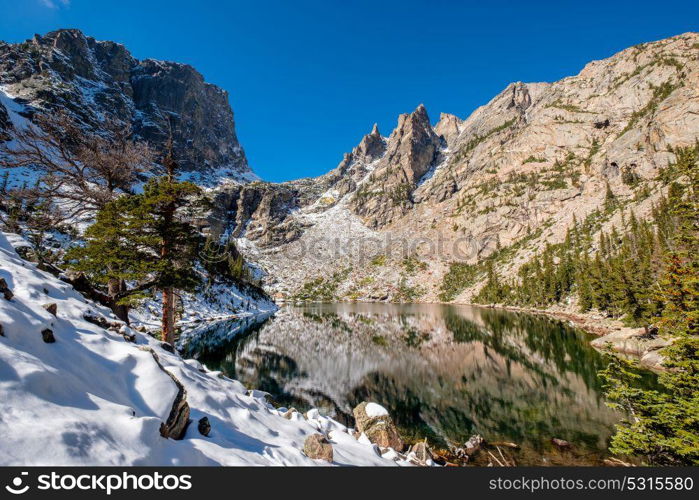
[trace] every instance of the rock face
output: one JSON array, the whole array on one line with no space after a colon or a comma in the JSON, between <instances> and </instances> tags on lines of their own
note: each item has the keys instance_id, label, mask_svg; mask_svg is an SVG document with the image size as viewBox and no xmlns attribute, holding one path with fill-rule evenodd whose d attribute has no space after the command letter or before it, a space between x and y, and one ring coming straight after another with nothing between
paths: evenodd
<instances>
[{"instance_id":1,"label":"rock face","mask_svg":"<svg viewBox=\"0 0 699 500\"><path fill-rule=\"evenodd\" d=\"M363 217L368 226L373 228L382 227L406 213L413 204L412 194L425 174L427 174L434 162L441 142L431 125L425 107L421 104L413 113L400 115L398 125L387 141L386 152L366 181L355 194L351 206L356 214Z\"/></svg>"},{"instance_id":2,"label":"rock face","mask_svg":"<svg viewBox=\"0 0 699 500\"><path fill-rule=\"evenodd\" d=\"M381 447L390 447L397 451L402 451L404 444L390 416L386 410L376 403L362 402L353 410L357 431L365 434L370 441Z\"/></svg>"},{"instance_id":3,"label":"rock face","mask_svg":"<svg viewBox=\"0 0 699 500\"><path fill-rule=\"evenodd\" d=\"M304 454L310 458L324 460L328 462L333 462L333 448L329 441L321 434L312 434L306 438L304 445Z\"/></svg>"},{"instance_id":4,"label":"rock face","mask_svg":"<svg viewBox=\"0 0 699 500\"><path fill-rule=\"evenodd\" d=\"M292 183L273 185L269 183L255 182L245 185L238 184L228 186L216 195L215 210L210 219L212 229L216 232L221 232L228 226L233 228L231 234L235 237L245 237L254 241L262 247L278 246L294 240L300 235L301 231L297 224L289 216L290 212L299 207L301 202L301 195L298 188Z\"/></svg>"},{"instance_id":5,"label":"rock face","mask_svg":"<svg viewBox=\"0 0 699 500\"><path fill-rule=\"evenodd\" d=\"M590 62L579 74L551 83L513 83L465 119L443 113L434 128L424 107L399 117L396 129L383 138L376 127L331 172L317 178L280 184L262 184L220 190L221 207L213 226L239 236L243 252L267 270L266 290L284 297L297 297L306 284L320 283L335 299L372 300L379 298L438 301L442 278L452 261L474 263L500 248L514 246L499 270L505 278L516 276L519 266L547 244L561 243L571 225L603 207L607 183L628 214L631 209L638 218L647 218L664 189L657 181L659 171L675 158L671 148L693 145L699 134L699 33L688 33L663 40L632 47L604 60ZM600 224L604 232L621 225L621 209ZM420 260L424 265L409 271L403 266L407 255ZM466 301L479 290L477 285L464 290L455 300ZM376 265L367 265L375 255L387 256ZM636 184L624 180L630 177L638 179Z\"/></svg>"},{"instance_id":6,"label":"rock face","mask_svg":"<svg viewBox=\"0 0 699 500\"><path fill-rule=\"evenodd\" d=\"M109 116L130 124L137 135L156 146L161 146L167 138L171 127L176 153L184 170L192 171L194 179L208 184L223 176L239 179L253 178L244 153L237 139L233 113L229 105L227 92L205 81L200 73L188 65L149 59L140 61L134 58L123 45L109 41L98 41L74 29L56 31L16 44L0 43L0 83L6 92L29 104L31 110L67 109L87 126L98 129L100 121ZM8 129L7 114L0 104L0 132Z\"/></svg>"}]
</instances>

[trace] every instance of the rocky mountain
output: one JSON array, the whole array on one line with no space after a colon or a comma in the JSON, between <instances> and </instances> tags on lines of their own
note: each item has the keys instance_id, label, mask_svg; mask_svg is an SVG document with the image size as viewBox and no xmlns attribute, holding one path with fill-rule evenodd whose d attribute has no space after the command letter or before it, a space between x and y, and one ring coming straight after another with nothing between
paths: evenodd
<instances>
[{"instance_id":1,"label":"rocky mountain","mask_svg":"<svg viewBox=\"0 0 699 500\"><path fill-rule=\"evenodd\" d=\"M131 124L137 136L156 146L162 145L172 130L176 153L191 178L205 184L213 184L222 179L250 180L254 178L236 135L234 117L227 92L205 81L202 75L189 65L151 59L139 60L133 57L123 45L109 41L98 41L75 29L63 29L16 44L0 43L0 91L25 105L28 117L38 111L67 109L86 126L97 129L107 116ZM0 102L0 133L10 134L7 112Z\"/></svg>"},{"instance_id":2,"label":"rocky mountain","mask_svg":"<svg viewBox=\"0 0 699 500\"><path fill-rule=\"evenodd\" d=\"M631 47L607 59L588 63L579 74L553 83L513 83L464 120L444 112L433 127L424 105L399 117L397 127L387 138L380 135L376 127L328 175L281 184L255 183L243 187L221 188L215 226L221 232L235 236L243 250L267 269L267 286L280 297L375 300L437 300L444 273L452 262L472 263L500 251L500 272L507 276L546 244L560 242L575 220L581 221L604 205L608 185L620 208L599 221L600 231L620 223L623 212L645 218L664 189L657 174L674 158L673 148L691 145L699 138L699 33L688 33L663 40ZM468 289L455 299L467 301L475 289Z\"/></svg>"},{"instance_id":3,"label":"rocky mountain","mask_svg":"<svg viewBox=\"0 0 699 500\"><path fill-rule=\"evenodd\" d=\"M514 275L521 264L548 244L561 241L572 224L597 213L610 191L620 207L596 222L598 231L619 225L625 212L644 219L665 189L657 174L674 159L673 148L694 144L699 136L699 33L690 33L632 47L605 60L590 62L579 74L551 83L513 83L465 119L443 112L435 125L423 105L399 117L396 128L386 137L375 127L325 176L276 184L259 181L252 174L236 136L234 120L226 92L210 84L189 65L133 58L121 44L93 40L76 30L60 30L17 44L0 43L0 133L10 137L17 110L28 117L38 110L68 109L87 126L97 128L108 115L131 123L137 135L157 145L167 138L170 123L189 178L214 187L226 178L244 182L223 183L210 191L215 200L209 223L213 233L234 238L242 252L266 271L265 286L279 297L334 300L438 300L445 274L455 262L476 263L498 252L498 272L505 277ZM462 290L455 300L468 301L478 285Z\"/></svg>"}]
</instances>

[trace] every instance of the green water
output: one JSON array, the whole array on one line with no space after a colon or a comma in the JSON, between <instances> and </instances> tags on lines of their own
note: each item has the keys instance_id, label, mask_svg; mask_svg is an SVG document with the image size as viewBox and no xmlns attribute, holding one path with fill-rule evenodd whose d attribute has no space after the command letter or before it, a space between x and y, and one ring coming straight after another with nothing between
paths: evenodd
<instances>
[{"instance_id":1,"label":"green water","mask_svg":"<svg viewBox=\"0 0 699 500\"><path fill-rule=\"evenodd\" d=\"M534 315L465 306L418 304L340 304L287 305L266 321L222 322L205 326L187 337L184 353L239 380L247 386L270 392L278 403L304 410L315 406L324 413L351 425L351 409L363 400L376 401L387 408L407 440L426 437L437 446L462 443L477 432L490 441L512 441L522 448L517 454L518 464L573 463L597 463L604 455L615 423L622 417L605 406L597 371L604 367L604 358L589 345L589 336L558 321ZM553 437L572 442L574 451L562 457L550 443Z\"/></svg>"}]
</instances>

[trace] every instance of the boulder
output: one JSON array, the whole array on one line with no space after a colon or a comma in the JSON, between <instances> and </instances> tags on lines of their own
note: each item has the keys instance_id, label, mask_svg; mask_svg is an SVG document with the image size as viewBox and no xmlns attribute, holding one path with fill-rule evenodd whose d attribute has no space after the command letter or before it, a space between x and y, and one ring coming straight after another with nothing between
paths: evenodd
<instances>
[{"instance_id":1,"label":"boulder","mask_svg":"<svg viewBox=\"0 0 699 500\"><path fill-rule=\"evenodd\" d=\"M47 328L47 329L42 330L41 333L43 340L46 343L54 343L56 340L52 330Z\"/></svg>"},{"instance_id":2,"label":"boulder","mask_svg":"<svg viewBox=\"0 0 699 500\"><path fill-rule=\"evenodd\" d=\"M141 346L139 349L150 353L159 369L169 376L177 388L177 392L166 421L161 423L159 430L161 436L165 438L171 438L175 440L180 440L184 438L188 426L190 422L190 408L186 400L187 396L186 390L181 382L169 371L165 369L161 363L157 354L150 346Z\"/></svg>"},{"instance_id":3,"label":"boulder","mask_svg":"<svg viewBox=\"0 0 699 500\"><path fill-rule=\"evenodd\" d=\"M5 299L9 301L13 298L13 294L4 278L0 278L0 293L2 293Z\"/></svg>"},{"instance_id":4,"label":"boulder","mask_svg":"<svg viewBox=\"0 0 699 500\"><path fill-rule=\"evenodd\" d=\"M304 445L304 454L311 459L317 459L324 460L328 462L333 462L333 447L326 437L321 434L312 434L306 438Z\"/></svg>"},{"instance_id":5,"label":"boulder","mask_svg":"<svg viewBox=\"0 0 699 500\"><path fill-rule=\"evenodd\" d=\"M47 303L42 306L45 310L54 316L58 315L57 314L57 304L55 303Z\"/></svg>"},{"instance_id":6,"label":"boulder","mask_svg":"<svg viewBox=\"0 0 699 500\"><path fill-rule=\"evenodd\" d=\"M114 329L118 330L123 324L122 322L114 321L110 321L103 317L90 312L83 313L83 319L88 322L105 329Z\"/></svg>"},{"instance_id":7,"label":"boulder","mask_svg":"<svg viewBox=\"0 0 699 500\"><path fill-rule=\"evenodd\" d=\"M282 416L287 419L290 420L292 419L293 414L298 413L297 409L293 408L288 409Z\"/></svg>"},{"instance_id":8,"label":"boulder","mask_svg":"<svg viewBox=\"0 0 699 500\"><path fill-rule=\"evenodd\" d=\"M551 442L558 448L562 450L569 449L571 448L571 443L565 440L557 438L552 438Z\"/></svg>"},{"instance_id":9,"label":"boulder","mask_svg":"<svg viewBox=\"0 0 699 500\"><path fill-rule=\"evenodd\" d=\"M432 455L426 442L422 441L417 443L411 447L410 452L414 453L415 457L421 464L425 464L428 460L432 460Z\"/></svg>"},{"instance_id":10,"label":"boulder","mask_svg":"<svg viewBox=\"0 0 699 500\"><path fill-rule=\"evenodd\" d=\"M475 455L481 448L483 444L483 438L479 435L473 435L464 445L464 450L467 456L471 456Z\"/></svg>"},{"instance_id":11,"label":"boulder","mask_svg":"<svg viewBox=\"0 0 699 500\"><path fill-rule=\"evenodd\" d=\"M170 438L176 440L180 440L184 438L188 426L190 422L190 409L186 399L186 393L179 391L173 403L170 413L166 422L161 423L160 430L161 437Z\"/></svg>"},{"instance_id":12,"label":"boulder","mask_svg":"<svg viewBox=\"0 0 699 500\"><path fill-rule=\"evenodd\" d=\"M211 426L207 416L201 418L198 422L198 429L199 433L203 435L208 437L210 433L211 429Z\"/></svg>"},{"instance_id":13,"label":"boulder","mask_svg":"<svg viewBox=\"0 0 699 500\"><path fill-rule=\"evenodd\" d=\"M170 353L174 354L175 352L175 348L170 343L166 342L161 342L160 347L164 350Z\"/></svg>"},{"instance_id":14,"label":"boulder","mask_svg":"<svg viewBox=\"0 0 699 500\"><path fill-rule=\"evenodd\" d=\"M127 342L136 343L136 336L134 332L129 330L122 329L119 333L121 333L123 337Z\"/></svg>"},{"instance_id":15,"label":"boulder","mask_svg":"<svg viewBox=\"0 0 699 500\"><path fill-rule=\"evenodd\" d=\"M366 402L361 402L353 411L355 419L357 431L365 434L370 441L382 447L391 447L398 451L402 451L404 444L392 420L386 409L376 403Z\"/></svg>"}]
</instances>

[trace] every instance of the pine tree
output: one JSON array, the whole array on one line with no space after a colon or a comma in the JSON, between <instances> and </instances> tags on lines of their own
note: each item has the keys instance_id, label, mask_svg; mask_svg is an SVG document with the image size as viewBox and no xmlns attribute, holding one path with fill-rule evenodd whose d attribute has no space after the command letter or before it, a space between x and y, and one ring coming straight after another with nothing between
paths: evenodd
<instances>
[{"instance_id":1,"label":"pine tree","mask_svg":"<svg viewBox=\"0 0 699 500\"><path fill-rule=\"evenodd\" d=\"M139 298L138 290L127 291L125 281L136 281L145 279L148 274L150 257L133 237L135 229L132 218L132 214L137 204L141 201L139 197L122 197L107 204L97 213L95 223L84 232L85 245L71 249L66 256L72 268L85 273L93 282L107 286L107 295L112 309L118 318L128 323L129 319L128 314L129 304Z\"/></svg>"},{"instance_id":2,"label":"pine tree","mask_svg":"<svg viewBox=\"0 0 699 500\"><path fill-rule=\"evenodd\" d=\"M606 184L606 190L605 195L604 206L605 212L610 213L614 211L617 207L618 203L617 199L610 186L609 181Z\"/></svg>"},{"instance_id":3,"label":"pine tree","mask_svg":"<svg viewBox=\"0 0 699 500\"><path fill-rule=\"evenodd\" d=\"M664 306L659 323L661 333L673 339L673 344L662 351L666 370L658 377L664 391L643 390L633 384L638 377L632 370L629 362L612 357L609 366L600 374L606 382L607 397L614 405L623 409L630 415L630 419L622 423L613 437L610 449L615 453L644 455L649 463L659 465L699 465L699 342L699 231L699 168L695 149L677 149L677 162L672 167L689 181L683 196L675 189L672 212L678 232L668 241L670 248L661 280L660 300Z\"/></svg>"},{"instance_id":4,"label":"pine tree","mask_svg":"<svg viewBox=\"0 0 699 500\"><path fill-rule=\"evenodd\" d=\"M193 291L199 282L199 278L193 267L201 237L191 221L193 215L192 210L197 207L193 201L200 193L200 189L194 184L187 182L176 182L169 176L150 179L132 212L134 219L131 223L134 233L129 236L136 239L140 248L145 249L149 256L149 272L152 276L151 282L154 288L162 293L163 314L162 319L162 335L165 342L174 343L175 299L177 290Z\"/></svg>"}]
</instances>

